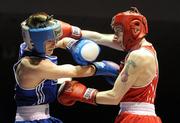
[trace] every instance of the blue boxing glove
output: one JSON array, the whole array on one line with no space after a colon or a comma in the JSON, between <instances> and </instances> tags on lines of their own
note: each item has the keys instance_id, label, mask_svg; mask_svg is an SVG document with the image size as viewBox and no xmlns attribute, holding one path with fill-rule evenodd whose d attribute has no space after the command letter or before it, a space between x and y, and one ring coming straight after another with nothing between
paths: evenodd
<instances>
[{"instance_id":1,"label":"blue boxing glove","mask_svg":"<svg viewBox=\"0 0 180 123\"><path fill-rule=\"evenodd\" d=\"M81 39L77 41L77 40L72 39L67 45L68 46L66 46L68 50L69 50L72 55L72 56L76 63L80 64L81 65L86 65L93 62L94 61L95 61L98 56L100 52L100 47L94 42L90 40L86 39Z\"/></svg>"},{"instance_id":2,"label":"blue boxing glove","mask_svg":"<svg viewBox=\"0 0 180 123\"><path fill-rule=\"evenodd\" d=\"M100 62L94 62L93 64L96 68L96 70L95 75L99 75L112 76L117 77L119 74L120 66L117 64L111 61L106 61L104 60Z\"/></svg>"},{"instance_id":3,"label":"blue boxing glove","mask_svg":"<svg viewBox=\"0 0 180 123\"><path fill-rule=\"evenodd\" d=\"M107 82L111 85L115 85L114 84L116 80L118 75L116 76L103 76L106 82Z\"/></svg>"},{"instance_id":4,"label":"blue boxing glove","mask_svg":"<svg viewBox=\"0 0 180 123\"><path fill-rule=\"evenodd\" d=\"M20 59L23 55L26 48L27 48L27 44L24 42L20 44L19 51L19 57Z\"/></svg>"},{"instance_id":5,"label":"blue boxing glove","mask_svg":"<svg viewBox=\"0 0 180 123\"><path fill-rule=\"evenodd\" d=\"M106 81L111 85L114 85L115 82L118 76L119 75L115 76L103 76ZM124 60L120 62L119 69L120 67L119 74L121 72L124 67Z\"/></svg>"}]
</instances>

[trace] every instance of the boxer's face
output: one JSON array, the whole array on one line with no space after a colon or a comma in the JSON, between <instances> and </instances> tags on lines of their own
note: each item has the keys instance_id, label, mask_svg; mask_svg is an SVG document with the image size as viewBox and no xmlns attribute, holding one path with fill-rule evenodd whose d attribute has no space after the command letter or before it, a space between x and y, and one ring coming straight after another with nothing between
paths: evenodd
<instances>
[{"instance_id":1,"label":"boxer's face","mask_svg":"<svg viewBox=\"0 0 180 123\"><path fill-rule=\"evenodd\" d=\"M124 49L123 42L123 27L120 25L116 25L118 26L113 26L116 43L117 41L120 45L122 49Z\"/></svg>"},{"instance_id":2,"label":"boxer's face","mask_svg":"<svg viewBox=\"0 0 180 123\"><path fill-rule=\"evenodd\" d=\"M53 51L55 48L56 41L52 40L49 40L45 42L45 49L46 55L52 55L53 53Z\"/></svg>"}]
</instances>

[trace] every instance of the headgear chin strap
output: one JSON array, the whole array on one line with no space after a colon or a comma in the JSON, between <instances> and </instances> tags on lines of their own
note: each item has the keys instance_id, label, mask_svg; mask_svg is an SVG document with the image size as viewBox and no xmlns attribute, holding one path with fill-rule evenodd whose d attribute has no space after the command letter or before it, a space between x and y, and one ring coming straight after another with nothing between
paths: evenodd
<instances>
[{"instance_id":1,"label":"headgear chin strap","mask_svg":"<svg viewBox=\"0 0 180 123\"><path fill-rule=\"evenodd\" d=\"M113 28L115 26L121 25L123 28L123 45L125 49L123 50L128 51L132 48L132 47L139 43L144 36L148 33L148 27L146 18L141 14L137 11L129 10L131 11L122 12L115 15L112 19L112 24Z\"/></svg>"},{"instance_id":2,"label":"headgear chin strap","mask_svg":"<svg viewBox=\"0 0 180 123\"><path fill-rule=\"evenodd\" d=\"M53 21L52 19L52 25L42 28L30 28L26 25L26 21L23 21L21 24L23 40L25 41L28 46L28 48L37 53L38 53L39 56L45 56L45 52L44 43L49 40L55 41L58 40L61 34L60 31L61 33L60 23L59 21L54 19Z\"/></svg>"}]
</instances>

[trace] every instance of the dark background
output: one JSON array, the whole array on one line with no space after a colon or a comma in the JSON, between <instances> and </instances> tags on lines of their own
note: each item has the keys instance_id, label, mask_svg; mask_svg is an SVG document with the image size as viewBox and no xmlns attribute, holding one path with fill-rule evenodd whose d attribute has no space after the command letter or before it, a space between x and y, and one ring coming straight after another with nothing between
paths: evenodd
<instances>
[{"instance_id":1,"label":"dark background","mask_svg":"<svg viewBox=\"0 0 180 123\"><path fill-rule=\"evenodd\" d=\"M20 27L20 23L28 17L31 13L39 11L44 11L50 14L53 14L55 18L65 21L82 28L83 29L95 30L104 33L112 33L111 26L110 28L111 17L118 12L126 10L131 6L135 6L148 18L149 34L146 39L152 42L157 50L158 54L160 73L159 83L158 85L156 103L156 112L162 119L163 123L179 123L180 121L178 117L179 111L180 96L179 95L179 60L178 58L180 50L179 32L180 26L180 17L179 0L163 1L165 0L152 1L154 0L149 1L135 0L124 1L96 0L75 0L77 1L59 0L52 1L46 0L41 1L33 0L20 0L16 1L6 0L0 2L0 62L1 66L0 73L0 123L12 123L14 119L16 107L13 98L15 80L12 69L13 64L17 61L19 45L22 41ZM71 107L65 107L56 102L52 104L51 111L53 115L61 119L66 123L72 123L70 122L79 123L89 122L98 123L112 123L119 110L119 106L106 106L102 105L94 106L81 103L77 103ZM100 90L106 90L112 87L99 77L92 77L90 78L78 79L89 87L94 87ZM124 54L120 52L105 47L101 47L102 50L98 60L104 59L119 62ZM70 63L74 64L70 55L65 51L58 49L54 53L59 56L60 63Z\"/></svg>"}]
</instances>

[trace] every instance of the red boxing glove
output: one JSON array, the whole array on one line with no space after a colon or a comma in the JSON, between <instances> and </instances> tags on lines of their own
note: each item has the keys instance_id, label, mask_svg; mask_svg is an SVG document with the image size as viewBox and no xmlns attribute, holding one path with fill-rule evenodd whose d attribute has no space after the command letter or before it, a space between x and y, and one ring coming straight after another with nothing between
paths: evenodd
<instances>
[{"instance_id":1,"label":"red boxing glove","mask_svg":"<svg viewBox=\"0 0 180 123\"><path fill-rule=\"evenodd\" d=\"M76 102L77 101L70 99L72 98L66 97L61 97L60 101L58 97L58 102L62 104L63 105L67 106L71 106L75 104Z\"/></svg>"},{"instance_id":2,"label":"red boxing glove","mask_svg":"<svg viewBox=\"0 0 180 123\"><path fill-rule=\"evenodd\" d=\"M70 106L74 105L76 101L71 99L72 98L69 98L63 97L61 102L60 103L66 106ZM65 81L62 83L61 84L58 91L58 96L56 97L59 97L65 86L67 81ZM59 100L58 99L58 101L59 101Z\"/></svg>"},{"instance_id":3,"label":"red boxing glove","mask_svg":"<svg viewBox=\"0 0 180 123\"><path fill-rule=\"evenodd\" d=\"M94 104L94 105L96 104L95 101L96 94L98 91L96 89L88 88L84 85L80 83L77 81L67 81L65 84L64 88L63 89L59 95L58 98L58 102L64 105L69 106L73 105L76 101L85 102L85 103Z\"/></svg>"},{"instance_id":4,"label":"red boxing glove","mask_svg":"<svg viewBox=\"0 0 180 123\"><path fill-rule=\"evenodd\" d=\"M79 27L73 26L69 24L62 21L60 21L61 29L62 31L61 32L62 34L60 38L61 39L65 37L70 37L76 39L80 39L82 35L81 30Z\"/></svg>"}]
</instances>

